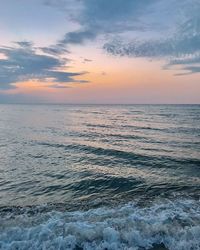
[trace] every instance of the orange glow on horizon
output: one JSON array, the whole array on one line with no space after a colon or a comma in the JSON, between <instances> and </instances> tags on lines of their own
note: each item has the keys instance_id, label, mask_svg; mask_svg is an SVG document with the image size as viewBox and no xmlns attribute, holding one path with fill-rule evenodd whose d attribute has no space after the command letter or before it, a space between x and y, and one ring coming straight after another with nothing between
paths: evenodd
<instances>
[{"instance_id":1,"label":"orange glow on horizon","mask_svg":"<svg viewBox=\"0 0 200 250\"><path fill-rule=\"evenodd\" d=\"M70 72L89 72L74 78L77 80L84 80L89 82L83 83L74 82L70 83L56 83L49 79L45 81L42 81L35 79L14 84L17 88L1 91L2 92L12 94L29 94L41 97L41 99L48 100L51 102L84 103L118 103L122 102L129 103L137 103L141 100L146 100L146 102L167 102L168 99L171 102L179 101L183 96L188 96L188 92L192 98L187 100L191 101L198 102L199 98L197 88L200 92L199 79L198 74L179 76L173 75L180 72L179 71L173 70L165 70L161 69L163 62L159 61L155 62L146 61L145 59L121 58L117 58L103 54L99 50L83 51L80 59L81 51L77 50L77 52L73 54L72 62L66 70L70 68ZM67 86L67 88L55 88L53 85ZM83 60L86 56L84 52L91 61L83 62Z\"/></svg>"}]
</instances>

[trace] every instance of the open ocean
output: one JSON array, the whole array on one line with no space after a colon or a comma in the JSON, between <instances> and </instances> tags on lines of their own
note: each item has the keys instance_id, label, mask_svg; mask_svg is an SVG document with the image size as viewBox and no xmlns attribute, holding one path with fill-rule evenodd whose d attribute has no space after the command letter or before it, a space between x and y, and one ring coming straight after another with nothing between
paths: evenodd
<instances>
[{"instance_id":1,"label":"open ocean","mask_svg":"<svg viewBox=\"0 0 200 250\"><path fill-rule=\"evenodd\" d=\"M140 250L200 250L200 105L0 105L0 249L25 250L29 249L54 250L60 249L115 250L119 249Z\"/></svg>"}]
</instances>

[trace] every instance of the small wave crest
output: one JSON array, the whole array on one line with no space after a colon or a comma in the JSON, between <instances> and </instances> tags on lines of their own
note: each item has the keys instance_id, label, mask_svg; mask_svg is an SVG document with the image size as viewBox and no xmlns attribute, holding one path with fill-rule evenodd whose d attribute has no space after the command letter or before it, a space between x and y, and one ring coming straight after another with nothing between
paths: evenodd
<instances>
[{"instance_id":1,"label":"small wave crest","mask_svg":"<svg viewBox=\"0 0 200 250\"><path fill-rule=\"evenodd\" d=\"M200 161L198 158L183 158L175 156L164 156L150 155L146 154L146 155L133 152L134 151L126 151L118 149L112 148L105 148L92 145L74 143L72 144L58 144L39 142L36 144L39 145L56 148L61 148L64 150L74 150L78 151L82 153L93 154L97 156L102 156L111 157L115 159L121 159L128 162L129 163L134 165L145 166L150 166L157 167L161 168L162 166L173 167L174 164L176 164L176 168L180 167L184 164L191 165L191 166L195 165L199 165Z\"/></svg>"}]
</instances>

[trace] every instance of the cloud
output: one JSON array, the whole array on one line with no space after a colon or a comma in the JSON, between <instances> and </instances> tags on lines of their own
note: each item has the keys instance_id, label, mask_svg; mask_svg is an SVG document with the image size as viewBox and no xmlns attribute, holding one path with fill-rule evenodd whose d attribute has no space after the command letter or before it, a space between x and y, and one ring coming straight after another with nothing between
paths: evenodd
<instances>
[{"instance_id":1,"label":"cloud","mask_svg":"<svg viewBox=\"0 0 200 250\"><path fill-rule=\"evenodd\" d=\"M134 27L134 23L131 24L132 21L137 20L144 10L152 1L130 0L108 0L110 1L104 0L97 1L91 0L82 0L82 3L84 6L82 13L79 15L78 20L79 22L84 24L89 27L95 29L98 33L98 31L111 32L111 33L116 32L123 31L130 28L130 26Z\"/></svg>"},{"instance_id":2,"label":"cloud","mask_svg":"<svg viewBox=\"0 0 200 250\"><path fill-rule=\"evenodd\" d=\"M46 5L59 8L61 10L66 12L66 18L71 21L73 21L81 27L79 29L65 34L64 38L60 40L57 46L66 46L70 44L82 44L88 40L94 40L100 35L112 35L118 33L118 34L128 30L140 30L145 28L147 26L140 21L140 17L145 11L148 7L159 0L148 1L150 0L125 0L101 0L97 1L91 0L78 0L74 1L68 0L45 0Z\"/></svg>"},{"instance_id":3,"label":"cloud","mask_svg":"<svg viewBox=\"0 0 200 250\"><path fill-rule=\"evenodd\" d=\"M199 63L198 55L200 52L200 4L199 0L184 0L180 1L172 0L165 1L165 0L110 0L78 0L74 2L70 0L46 0L46 4L53 6L58 6L68 14L70 8L71 12L70 19L79 24L80 28L74 31L66 33L64 38L58 42L63 47L73 44L82 44L88 40L97 40L98 36L103 36L105 41L103 45L103 49L110 54L117 56L142 57L155 60L160 59L166 60L167 69L178 65L186 64L190 67L190 64ZM194 72L199 71L197 66L189 68ZM185 71L185 66L181 68Z\"/></svg>"},{"instance_id":4,"label":"cloud","mask_svg":"<svg viewBox=\"0 0 200 250\"><path fill-rule=\"evenodd\" d=\"M15 42L15 44L19 45L21 48L30 49L33 47L33 43L29 41L17 41L19 42Z\"/></svg>"},{"instance_id":5,"label":"cloud","mask_svg":"<svg viewBox=\"0 0 200 250\"><path fill-rule=\"evenodd\" d=\"M53 45L48 47L41 47L40 50L47 54L55 56L59 56L64 54L65 53L70 53L69 50L66 49L65 46L64 46L61 44L55 44L57 45Z\"/></svg>"},{"instance_id":6,"label":"cloud","mask_svg":"<svg viewBox=\"0 0 200 250\"><path fill-rule=\"evenodd\" d=\"M109 53L116 55L124 56L126 55L130 57L137 57L158 58L165 58L173 57L172 63L178 62L180 58L184 56L188 56L190 58L185 58L188 63L193 62L193 58L191 61L191 55L197 59L196 54L200 52L200 33L192 36L188 36L188 34L184 34L181 30L177 37L172 36L168 38L162 38L157 40L155 39L151 39L144 41L139 40L132 41L127 43L120 39L111 41L104 44L104 49ZM183 63L183 58L182 61Z\"/></svg>"},{"instance_id":7,"label":"cloud","mask_svg":"<svg viewBox=\"0 0 200 250\"><path fill-rule=\"evenodd\" d=\"M6 57L0 60L0 89L7 89L15 87L15 83L32 79L37 79L43 81L50 80L55 83L70 83L77 82L84 83L83 79L79 81L75 78L84 74L87 72L65 72L64 68L69 60L62 59L63 54L69 53L69 45L81 45L88 41L101 41L103 50L115 56L141 57L156 60L161 59L166 61L165 69L170 69L178 66L182 70L187 73L200 73L200 4L199 0L184 0L180 1L172 0L108 0L45 0L45 5L51 6L65 12L67 20L76 24L76 29L67 33L56 43L48 47L35 48L31 42L24 41L16 42L14 47L0 47L0 53ZM59 84L52 84L52 86L61 88ZM100 35L103 39L98 39Z\"/></svg>"},{"instance_id":8,"label":"cloud","mask_svg":"<svg viewBox=\"0 0 200 250\"><path fill-rule=\"evenodd\" d=\"M196 64L200 64L200 54L196 53L198 54L191 55L193 54L187 56L173 59L172 58L167 66L170 66L168 67L175 65L185 65L189 64L193 65Z\"/></svg>"},{"instance_id":9,"label":"cloud","mask_svg":"<svg viewBox=\"0 0 200 250\"><path fill-rule=\"evenodd\" d=\"M181 71L183 72L179 73L178 73L174 75L181 76L188 75L196 73L200 73L200 65L198 66L186 66L181 68Z\"/></svg>"},{"instance_id":10,"label":"cloud","mask_svg":"<svg viewBox=\"0 0 200 250\"><path fill-rule=\"evenodd\" d=\"M85 58L84 57L82 62L83 64L92 62L93 60Z\"/></svg>"},{"instance_id":11,"label":"cloud","mask_svg":"<svg viewBox=\"0 0 200 250\"><path fill-rule=\"evenodd\" d=\"M75 76L81 76L87 72L67 72L63 71L63 67L64 67L66 63L66 59L64 60L58 57L43 54L38 52L36 47L35 49L31 42L16 42L17 46L11 47L0 47L0 51L5 57L4 59L0 59L0 89L6 89L15 88L14 84L18 82L26 81L31 79L35 79L43 81L48 81L63 83L86 82L82 80L75 80Z\"/></svg>"},{"instance_id":12,"label":"cloud","mask_svg":"<svg viewBox=\"0 0 200 250\"><path fill-rule=\"evenodd\" d=\"M85 62L92 62L92 60L90 59L85 58L84 61Z\"/></svg>"},{"instance_id":13,"label":"cloud","mask_svg":"<svg viewBox=\"0 0 200 250\"><path fill-rule=\"evenodd\" d=\"M200 2L195 0L191 1L184 1L184 9L181 11L184 17L173 32L169 34L164 34L157 38L153 38L137 39L130 41L126 41L122 38L114 39L105 43L103 47L108 53L117 56L140 57L152 59L165 59L167 63L164 68L167 69L171 68L175 66L180 66L180 69L188 71L191 73L196 73L200 72L200 16L199 17L200 9ZM193 64L199 64L199 65L193 67ZM186 65L188 66L181 66Z\"/></svg>"},{"instance_id":14,"label":"cloud","mask_svg":"<svg viewBox=\"0 0 200 250\"><path fill-rule=\"evenodd\" d=\"M65 35L64 39L60 41L60 44L81 44L86 40L91 40L95 38L96 38L97 33L93 31L88 29L89 30L79 30L74 32L70 32Z\"/></svg>"}]
</instances>

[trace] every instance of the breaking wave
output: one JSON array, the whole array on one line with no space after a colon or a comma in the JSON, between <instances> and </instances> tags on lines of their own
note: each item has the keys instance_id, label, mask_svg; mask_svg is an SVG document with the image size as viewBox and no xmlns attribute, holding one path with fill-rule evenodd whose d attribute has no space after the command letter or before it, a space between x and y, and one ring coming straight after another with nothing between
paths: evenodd
<instances>
[{"instance_id":1,"label":"breaking wave","mask_svg":"<svg viewBox=\"0 0 200 250\"><path fill-rule=\"evenodd\" d=\"M123 249L142 250L148 249L155 250L200 250L200 200L182 199L180 200L161 200L145 206L137 203L130 203L113 208L109 207L104 207L82 211L70 211L54 210L49 212L40 210L34 208L27 210L23 208L20 214L13 211L1 212L0 231L0 249L16 249L20 250L25 249L56 249L60 249L111 250Z\"/></svg>"}]
</instances>

